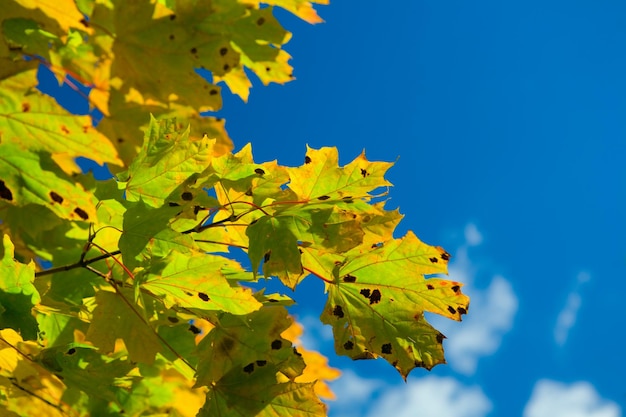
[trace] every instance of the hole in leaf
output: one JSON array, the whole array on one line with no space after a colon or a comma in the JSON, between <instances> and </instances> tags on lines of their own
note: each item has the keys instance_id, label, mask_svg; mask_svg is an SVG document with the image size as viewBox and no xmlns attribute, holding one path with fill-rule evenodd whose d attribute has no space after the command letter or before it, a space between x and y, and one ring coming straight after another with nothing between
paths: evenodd
<instances>
[{"instance_id":1,"label":"hole in leaf","mask_svg":"<svg viewBox=\"0 0 626 417\"><path fill-rule=\"evenodd\" d=\"M277 350L281 349L282 345L282 341L278 339L275 339L271 344L271 349L276 350Z\"/></svg>"},{"instance_id":2,"label":"hole in leaf","mask_svg":"<svg viewBox=\"0 0 626 417\"><path fill-rule=\"evenodd\" d=\"M383 354L391 354L392 352L392 347L391 343L387 343L382 345L382 349L381 350Z\"/></svg>"},{"instance_id":3,"label":"hole in leaf","mask_svg":"<svg viewBox=\"0 0 626 417\"><path fill-rule=\"evenodd\" d=\"M52 200L57 203L61 204L64 200L60 195L53 191L52 190L49 194Z\"/></svg>"},{"instance_id":4,"label":"hole in leaf","mask_svg":"<svg viewBox=\"0 0 626 417\"><path fill-rule=\"evenodd\" d=\"M253 372L254 370L254 363L251 363L247 365L243 368L243 371L249 374Z\"/></svg>"},{"instance_id":5,"label":"hole in leaf","mask_svg":"<svg viewBox=\"0 0 626 417\"><path fill-rule=\"evenodd\" d=\"M198 297L202 300L206 302L210 299L208 295L202 292L199 292L198 295Z\"/></svg>"},{"instance_id":6,"label":"hole in leaf","mask_svg":"<svg viewBox=\"0 0 626 417\"><path fill-rule=\"evenodd\" d=\"M344 316L344 314L341 306L338 305L337 304L333 310L333 315L338 317L339 318L343 318Z\"/></svg>"},{"instance_id":7,"label":"hole in leaf","mask_svg":"<svg viewBox=\"0 0 626 417\"><path fill-rule=\"evenodd\" d=\"M82 209L77 207L77 208L74 209L74 213L76 213L81 219L86 220L89 218L87 213L83 210Z\"/></svg>"}]
</instances>

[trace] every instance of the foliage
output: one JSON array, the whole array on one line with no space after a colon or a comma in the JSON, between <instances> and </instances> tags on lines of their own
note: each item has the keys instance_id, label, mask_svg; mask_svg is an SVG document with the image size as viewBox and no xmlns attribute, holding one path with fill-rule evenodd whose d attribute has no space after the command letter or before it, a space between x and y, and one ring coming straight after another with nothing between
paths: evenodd
<instances>
[{"instance_id":1,"label":"foliage","mask_svg":"<svg viewBox=\"0 0 626 417\"><path fill-rule=\"evenodd\" d=\"M390 163L372 162L363 155L340 167L336 148L307 149L301 167L282 167L275 162L255 163L250 144L236 152L220 120L200 113L221 108L221 83L245 100L251 86L249 75L254 74L264 83L285 83L293 78L288 55L282 48L290 37L273 16L273 6L281 7L312 23L321 22L309 1L301 0L177 0L107 0L47 1L11 0L2 5L0 55L0 289L0 402L7 416L157 415L242 416L326 415L321 398L333 397L325 382L338 376L322 356L294 345L302 329L288 314L289 296L250 289L260 278L277 279L293 290L308 275L324 281L328 296L320 319L333 327L336 352L357 359L384 357L405 379L412 369L444 363L442 334L424 320L425 310L458 320L467 312L469 300L460 290L462 284L430 276L447 273L448 252L423 243L411 232L398 239L392 235L402 215L384 208ZM90 115L73 115L37 89L37 72L51 70L61 83L83 92L90 107ZM101 182L80 171L75 161L80 156L110 166L116 177ZM242 249L249 257L251 268L246 269L235 259ZM208 82L195 69L204 69L214 82Z\"/></svg>"}]
</instances>

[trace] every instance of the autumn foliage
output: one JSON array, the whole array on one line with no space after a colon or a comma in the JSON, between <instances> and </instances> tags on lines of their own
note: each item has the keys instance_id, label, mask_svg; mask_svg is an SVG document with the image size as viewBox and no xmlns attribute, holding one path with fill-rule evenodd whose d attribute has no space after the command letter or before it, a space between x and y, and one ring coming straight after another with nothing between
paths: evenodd
<instances>
[{"instance_id":1,"label":"autumn foliage","mask_svg":"<svg viewBox=\"0 0 626 417\"><path fill-rule=\"evenodd\" d=\"M327 409L319 398L333 398L325 382L339 377L323 356L297 345L302 328L289 314L290 296L251 290L250 283L277 278L298 297L297 285L307 277L324 281L326 303L320 320L333 328L336 352L354 359L384 358L405 378L414 367L430 368L445 362L441 334L424 319L425 310L459 321L470 303L460 284L435 276L446 273L450 256L444 249L422 243L412 231L397 239L392 235L403 215L384 208L389 183L384 177L392 163L368 161L364 153L345 166L339 166L336 148L306 149L301 167L285 167L273 162L255 163L250 144L236 149L225 131L224 121L201 113L220 109L223 86L247 101L253 75L266 84L293 80L288 53L282 48L291 36L274 17L273 7L281 7L312 24L322 21L307 0L75 0L7 0L0 13L0 285L0 406L5 416L149 416L324 416ZM82 92L91 112L87 115L72 114L37 89L37 74L50 70L60 82ZM115 178L100 181L78 169L78 156L109 166ZM233 251L247 254L251 268L243 268Z\"/></svg>"}]
</instances>

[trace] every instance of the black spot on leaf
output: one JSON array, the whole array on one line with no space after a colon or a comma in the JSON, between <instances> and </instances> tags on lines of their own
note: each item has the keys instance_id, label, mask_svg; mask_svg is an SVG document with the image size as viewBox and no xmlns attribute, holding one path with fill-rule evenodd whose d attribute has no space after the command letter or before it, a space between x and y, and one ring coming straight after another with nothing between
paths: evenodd
<instances>
[{"instance_id":1,"label":"black spot on leaf","mask_svg":"<svg viewBox=\"0 0 626 417\"><path fill-rule=\"evenodd\" d=\"M267 302L274 303L278 302L278 300L271 298L267 300L269 301Z\"/></svg>"},{"instance_id":2,"label":"black spot on leaf","mask_svg":"<svg viewBox=\"0 0 626 417\"><path fill-rule=\"evenodd\" d=\"M266 365L267 363L267 361L265 360L257 360L256 362L257 366L262 367Z\"/></svg>"},{"instance_id":3,"label":"black spot on leaf","mask_svg":"<svg viewBox=\"0 0 626 417\"><path fill-rule=\"evenodd\" d=\"M378 289L374 289L371 294L370 299L370 304L374 304L378 303L381 299L381 293Z\"/></svg>"},{"instance_id":4,"label":"black spot on leaf","mask_svg":"<svg viewBox=\"0 0 626 417\"><path fill-rule=\"evenodd\" d=\"M434 288L434 286L430 284L427 284L427 288L430 290L433 290Z\"/></svg>"},{"instance_id":5,"label":"black spot on leaf","mask_svg":"<svg viewBox=\"0 0 626 417\"><path fill-rule=\"evenodd\" d=\"M305 164L307 164L311 163L311 158L309 156L305 156Z\"/></svg>"},{"instance_id":6,"label":"black spot on leaf","mask_svg":"<svg viewBox=\"0 0 626 417\"><path fill-rule=\"evenodd\" d=\"M197 327L193 325L190 325L188 329L191 332L196 335L201 333L201 330Z\"/></svg>"},{"instance_id":7,"label":"black spot on leaf","mask_svg":"<svg viewBox=\"0 0 626 417\"><path fill-rule=\"evenodd\" d=\"M254 370L254 363L251 363L247 365L243 368L243 371L249 374L253 372Z\"/></svg>"},{"instance_id":8,"label":"black spot on leaf","mask_svg":"<svg viewBox=\"0 0 626 417\"><path fill-rule=\"evenodd\" d=\"M449 307L447 308L450 313L452 314L456 314L457 311L451 306L447 306Z\"/></svg>"},{"instance_id":9,"label":"black spot on leaf","mask_svg":"<svg viewBox=\"0 0 626 417\"><path fill-rule=\"evenodd\" d=\"M202 207L197 205L195 206L194 207L194 214L199 214L197 213L203 209L203 207Z\"/></svg>"},{"instance_id":10,"label":"black spot on leaf","mask_svg":"<svg viewBox=\"0 0 626 417\"><path fill-rule=\"evenodd\" d=\"M265 68L266 72L268 72L272 69L269 67L267 67Z\"/></svg>"},{"instance_id":11,"label":"black spot on leaf","mask_svg":"<svg viewBox=\"0 0 626 417\"><path fill-rule=\"evenodd\" d=\"M170 15L169 18L170 20L174 20L176 19L176 15L174 14Z\"/></svg>"},{"instance_id":12,"label":"black spot on leaf","mask_svg":"<svg viewBox=\"0 0 626 417\"><path fill-rule=\"evenodd\" d=\"M467 314L467 310L466 309L462 307L458 307L458 309L457 309L460 315L462 315Z\"/></svg>"},{"instance_id":13,"label":"black spot on leaf","mask_svg":"<svg viewBox=\"0 0 626 417\"><path fill-rule=\"evenodd\" d=\"M57 203L61 204L64 200L60 195L53 191L52 190L49 194L52 200Z\"/></svg>"},{"instance_id":14,"label":"black spot on leaf","mask_svg":"<svg viewBox=\"0 0 626 417\"><path fill-rule=\"evenodd\" d=\"M261 17L256 21L257 25L261 26L262 25L265 23L265 19L262 17Z\"/></svg>"},{"instance_id":15,"label":"black spot on leaf","mask_svg":"<svg viewBox=\"0 0 626 417\"><path fill-rule=\"evenodd\" d=\"M219 52L221 56L225 56L227 54L228 50L228 48L224 47L222 47Z\"/></svg>"},{"instance_id":16,"label":"black spot on leaf","mask_svg":"<svg viewBox=\"0 0 626 417\"><path fill-rule=\"evenodd\" d=\"M330 199L330 197L325 195L323 196L317 197L319 198L317 199L322 201Z\"/></svg>"},{"instance_id":17,"label":"black spot on leaf","mask_svg":"<svg viewBox=\"0 0 626 417\"><path fill-rule=\"evenodd\" d=\"M443 334L439 333L438 333L436 337L437 343L441 344L443 341L443 340L445 337Z\"/></svg>"},{"instance_id":18,"label":"black spot on leaf","mask_svg":"<svg viewBox=\"0 0 626 417\"><path fill-rule=\"evenodd\" d=\"M24 102L23 104L22 102L22 111L25 112L29 112L31 108L30 104L28 102Z\"/></svg>"},{"instance_id":19,"label":"black spot on leaf","mask_svg":"<svg viewBox=\"0 0 626 417\"><path fill-rule=\"evenodd\" d=\"M269 251L265 253L264 258L264 262L266 262L267 263L270 259L271 255L271 251Z\"/></svg>"},{"instance_id":20,"label":"black spot on leaf","mask_svg":"<svg viewBox=\"0 0 626 417\"><path fill-rule=\"evenodd\" d=\"M429 261L433 263L437 263L438 261L439 260L435 257L431 257L430 259L429 257Z\"/></svg>"},{"instance_id":21,"label":"black spot on leaf","mask_svg":"<svg viewBox=\"0 0 626 417\"><path fill-rule=\"evenodd\" d=\"M345 350L352 350L354 346L354 343L352 341L348 341L344 343L343 346Z\"/></svg>"},{"instance_id":22,"label":"black spot on leaf","mask_svg":"<svg viewBox=\"0 0 626 417\"><path fill-rule=\"evenodd\" d=\"M260 168L256 168L258 169L255 169L255 173L259 175L264 175L265 173L266 172L262 169Z\"/></svg>"},{"instance_id":23,"label":"black spot on leaf","mask_svg":"<svg viewBox=\"0 0 626 417\"><path fill-rule=\"evenodd\" d=\"M176 317L174 317L168 316L167 319L169 322L174 323L178 323L179 321L180 320Z\"/></svg>"},{"instance_id":24,"label":"black spot on leaf","mask_svg":"<svg viewBox=\"0 0 626 417\"><path fill-rule=\"evenodd\" d=\"M190 52L193 54L196 54L197 52L197 48L193 47L195 48L191 48Z\"/></svg>"},{"instance_id":25,"label":"black spot on leaf","mask_svg":"<svg viewBox=\"0 0 626 417\"><path fill-rule=\"evenodd\" d=\"M125 141L124 138L120 137L118 137L117 140L118 143L123 143Z\"/></svg>"},{"instance_id":26,"label":"black spot on leaf","mask_svg":"<svg viewBox=\"0 0 626 417\"><path fill-rule=\"evenodd\" d=\"M387 343L382 345L382 349L381 350L383 354L391 354L392 352L392 347L391 343Z\"/></svg>"},{"instance_id":27,"label":"black spot on leaf","mask_svg":"<svg viewBox=\"0 0 626 417\"><path fill-rule=\"evenodd\" d=\"M337 318L342 318L344 317L344 313L342 307L338 305L336 305L333 310L333 315L339 317Z\"/></svg>"},{"instance_id":28,"label":"black spot on leaf","mask_svg":"<svg viewBox=\"0 0 626 417\"><path fill-rule=\"evenodd\" d=\"M282 345L282 341L278 339L275 339L271 344L271 349L276 350L277 350L281 349Z\"/></svg>"},{"instance_id":29,"label":"black spot on leaf","mask_svg":"<svg viewBox=\"0 0 626 417\"><path fill-rule=\"evenodd\" d=\"M79 21L79 23L80 23L84 26L88 28L90 27L90 26L89 22L85 19L84 18Z\"/></svg>"},{"instance_id":30,"label":"black spot on leaf","mask_svg":"<svg viewBox=\"0 0 626 417\"><path fill-rule=\"evenodd\" d=\"M351 196L347 196L342 198L346 203L353 203L354 201L352 197Z\"/></svg>"},{"instance_id":31,"label":"black spot on leaf","mask_svg":"<svg viewBox=\"0 0 626 417\"><path fill-rule=\"evenodd\" d=\"M369 298L371 294L371 291L368 289L362 289L360 292L360 294L364 296L365 298Z\"/></svg>"},{"instance_id":32,"label":"black spot on leaf","mask_svg":"<svg viewBox=\"0 0 626 417\"><path fill-rule=\"evenodd\" d=\"M446 252L445 252L441 254L441 259L447 261L450 259L450 254Z\"/></svg>"},{"instance_id":33,"label":"black spot on leaf","mask_svg":"<svg viewBox=\"0 0 626 417\"><path fill-rule=\"evenodd\" d=\"M77 207L77 208L74 209L74 213L76 213L81 219L86 220L89 218L88 214L82 209Z\"/></svg>"},{"instance_id":34,"label":"black spot on leaf","mask_svg":"<svg viewBox=\"0 0 626 417\"><path fill-rule=\"evenodd\" d=\"M187 191L186 191L181 194L181 196L182 200L186 201L190 201L193 199L193 195L191 192Z\"/></svg>"},{"instance_id":35,"label":"black spot on leaf","mask_svg":"<svg viewBox=\"0 0 626 417\"><path fill-rule=\"evenodd\" d=\"M168 206L171 207L177 207L181 205L175 202L168 202Z\"/></svg>"},{"instance_id":36,"label":"black spot on leaf","mask_svg":"<svg viewBox=\"0 0 626 417\"><path fill-rule=\"evenodd\" d=\"M293 347L293 352L296 356L300 357L303 355L300 352L299 353L296 347Z\"/></svg>"},{"instance_id":37,"label":"black spot on leaf","mask_svg":"<svg viewBox=\"0 0 626 417\"><path fill-rule=\"evenodd\" d=\"M245 193L246 196L253 196L253 193L251 188L249 188Z\"/></svg>"},{"instance_id":38,"label":"black spot on leaf","mask_svg":"<svg viewBox=\"0 0 626 417\"><path fill-rule=\"evenodd\" d=\"M228 71L230 67L228 64L224 64L223 69L224 71Z\"/></svg>"},{"instance_id":39,"label":"black spot on leaf","mask_svg":"<svg viewBox=\"0 0 626 417\"><path fill-rule=\"evenodd\" d=\"M202 300L206 302L210 299L208 295L202 292L199 292L198 295L198 297Z\"/></svg>"},{"instance_id":40,"label":"black spot on leaf","mask_svg":"<svg viewBox=\"0 0 626 417\"><path fill-rule=\"evenodd\" d=\"M365 169L361 169L360 171L362 176L365 177L368 175L369 175L367 171Z\"/></svg>"},{"instance_id":41,"label":"black spot on leaf","mask_svg":"<svg viewBox=\"0 0 626 417\"><path fill-rule=\"evenodd\" d=\"M193 293L192 293L188 291L184 291L184 293L188 296L193 296Z\"/></svg>"},{"instance_id":42,"label":"black spot on leaf","mask_svg":"<svg viewBox=\"0 0 626 417\"><path fill-rule=\"evenodd\" d=\"M169 40L174 40L175 39L175 35L171 34L169 36Z\"/></svg>"},{"instance_id":43,"label":"black spot on leaf","mask_svg":"<svg viewBox=\"0 0 626 417\"><path fill-rule=\"evenodd\" d=\"M68 355L72 355L76 353L76 349L72 347L73 348L71 348L65 353Z\"/></svg>"},{"instance_id":44,"label":"black spot on leaf","mask_svg":"<svg viewBox=\"0 0 626 417\"><path fill-rule=\"evenodd\" d=\"M215 89L211 89L209 92L210 95L217 95L218 93L219 92Z\"/></svg>"},{"instance_id":45,"label":"black spot on leaf","mask_svg":"<svg viewBox=\"0 0 626 417\"><path fill-rule=\"evenodd\" d=\"M351 275L345 275L347 276L343 277L343 281L347 283L354 283L356 281L356 277Z\"/></svg>"},{"instance_id":46,"label":"black spot on leaf","mask_svg":"<svg viewBox=\"0 0 626 417\"><path fill-rule=\"evenodd\" d=\"M454 292L458 294L459 290L460 290L460 286L456 285L454 286L451 287L451 288Z\"/></svg>"}]
</instances>

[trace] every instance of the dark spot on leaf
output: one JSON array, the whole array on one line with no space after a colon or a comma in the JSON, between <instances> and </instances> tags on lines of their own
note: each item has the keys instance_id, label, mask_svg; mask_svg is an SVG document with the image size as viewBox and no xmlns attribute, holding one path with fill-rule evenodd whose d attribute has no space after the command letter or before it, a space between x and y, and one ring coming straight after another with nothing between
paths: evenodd
<instances>
[{"instance_id":1,"label":"dark spot on leaf","mask_svg":"<svg viewBox=\"0 0 626 417\"><path fill-rule=\"evenodd\" d=\"M467 310L466 309L462 307L458 307L458 311L460 315L462 315L467 314Z\"/></svg>"},{"instance_id":2,"label":"dark spot on leaf","mask_svg":"<svg viewBox=\"0 0 626 417\"><path fill-rule=\"evenodd\" d=\"M117 137L117 142L119 143L123 143L124 141L124 139L120 137L118 139Z\"/></svg>"},{"instance_id":3,"label":"dark spot on leaf","mask_svg":"<svg viewBox=\"0 0 626 417\"><path fill-rule=\"evenodd\" d=\"M277 350L281 349L282 345L282 341L278 339L275 339L271 344L271 349L276 350Z\"/></svg>"},{"instance_id":4,"label":"dark spot on leaf","mask_svg":"<svg viewBox=\"0 0 626 417\"><path fill-rule=\"evenodd\" d=\"M271 251L269 251L265 253L264 258L264 262L268 262L270 259L271 255Z\"/></svg>"},{"instance_id":5,"label":"dark spot on leaf","mask_svg":"<svg viewBox=\"0 0 626 417\"><path fill-rule=\"evenodd\" d=\"M435 257L431 257L430 259L429 257L429 261L433 263L437 263L438 261L439 260Z\"/></svg>"},{"instance_id":6,"label":"dark spot on leaf","mask_svg":"<svg viewBox=\"0 0 626 417\"><path fill-rule=\"evenodd\" d=\"M29 103L28 102L24 102L23 104L22 102L22 110L23 112L27 112L30 111L30 107L31 108Z\"/></svg>"},{"instance_id":7,"label":"dark spot on leaf","mask_svg":"<svg viewBox=\"0 0 626 417\"><path fill-rule=\"evenodd\" d=\"M368 289L362 289L360 292L360 294L364 296L365 298L369 298L371 294L371 291Z\"/></svg>"},{"instance_id":8,"label":"dark spot on leaf","mask_svg":"<svg viewBox=\"0 0 626 417\"><path fill-rule=\"evenodd\" d=\"M457 311L451 306L447 306L449 307L447 308L450 313L452 314L456 314Z\"/></svg>"},{"instance_id":9,"label":"dark spot on leaf","mask_svg":"<svg viewBox=\"0 0 626 417\"><path fill-rule=\"evenodd\" d=\"M261 367L266 365L267 363L267 361L265 360L257 360L256 362L257 366Z\"/></svg>"},{"instance_id":10,"label":"dark spot on leaf","mask_svg":"<svg viewBox=\"0 0 626 417\"><path fill-rule=\"evenodd\" d=\"M309 156L305 156L305 164L307 164L311 163L311 158Z\"/></svg>"},{"instance_id":11,"label":"dark spot on leaf","mask_svg":"<svg viewBox=\"0 0 626 417\"><path fill-rule=\"evenodd\" d=\"M184 293L188 296L193 296L193 293L192 293L188 291L184 291Z\"/></svg>"},{"instance_id":12,"label":"dark spot on leaf","mask_svg":"<svg viewBox=\"0 0 626 417\"><path fill-rule=\"evenodd\" d=\"M171 207L177 207L181 205L175 202L168 202L168 206Z\"/></svg>"},{"instance_id":13,"label":"dark spot on leaf","mask_svg":"<svg viewBox=\"0 0 626 417\"><path fill-rule=\"evenodd\" d=\"M382 345L382 350L381 350L383 354L391 354L392 352L392 347L391 343L387 343Z\"/></svg>"},{"instance_id":14,"label":"dark spot on leaf","mask_svg":"<svg viewBox=\"0 0 626 417\"><path fill-rule=\"evenodd\" d=\"M181 194L181 198L186 201L189 201L193 199L193 194L190 192L186 191Z\"/></svg>"},{"instance_id":15,"label":"dark spot on leaf","mask_svg":"<svg viewBox=\"0 0 626 417\"><path fill-rule=\"evenodd\" d=\"M356 277L355 277L351 275L346 275L343 279L344 282L348 283L352 283L356 281Z\"/></svg>"},{"instance_id":16,"label":"dark spot on leaf","mask_svg":"<svg viewBox=\"0 0 626 417\"><path fill-rule=\"evenodd\" d=\"M223 69L224 71L228 71L230 67L228 64L224 64Z\"/></svg>"},{"instance_id":17,"label":"dark spot on leaf","mask_svg":"<svg viewBox=\"0 0 626 417\"><path fill-rule=\"evenodd\" d=\"M199 212L204 208L201 206L196 205L195 207L194 205L194 214L198 214L198 212Z\"/></svg>"},{"instance_id":18,"label":"dark spot on leaf","mask_svg":"<svg viewBox=\"0 0 626 417\"><path fill-rule=\"evenodd\" d=\"M225 338L219 343L219 347L222 352L230 352L234 346L235 345L235 341L234 340L229 338Z\"/></svg>"},{"instance_id":19,"label":"dark spot on leaf","mask_svg":"<svg viewBox=\"0 0 626 417\"><path fill-rule=\"evenodd\" d=\"M451 289L456 293L458 293L460 289L460 286L456 285L454 286L452 286Z\"/></svg>"},{"instance_id":20,"label":"dark spot on leaf","mask_svg":"<svg viewBox=\"0 0 626 417\"><path fill-rule=\"evenodd\" d=\"M71 348L65 353L68 355L72 355L76 353L76 349L72 347L73 348Z\"/></svg>"},{"instance_id":21,"label":"dark spot on leaf","mask_svg":"<svg viewBox=\"0 0 626 417\"><path fill-rule=\"evenodd\" d=\"M374 289L372 292L371 296L369 297L370 299L370 304L374 304L378 303L381 299L381 294L379 290L378 289Z\"/></svg>"},{"instance_id":22,"label":"dark spot on leaf","mask_svg":"<svg viewBox=\"0 0 626 417\"><path fill-rule=\"evenodd\" d=\"M338 317L339 318L343 318L344 316L343 310L341 306L338 305L337 304L333 310L333 315Z\"/></svg>"},{"instance_id":23,"label":"dark spot on leaf","mask_svg":"<svg viewBox=\"0 0 626 417\"><path fill-rule=\"evenodd\" d=\"M255 173L259 175L264 175L265 173L266 172L262 169L260 168L256 168L258 169L255 169Z\"/></svg>"},{"instance_id":24,"label":"dark spot on leaf","mask_svg":"<svg viewBox=\"0 0 626 417\"><path fill-rule=\"evenodd\" d=\"M392 362L392 366L396 367L398 363L398 360L396 360Z\"/></svg>"},{"instance_id":25,"label":"dark spot on leaf","mask_svg":"<svg viewBox=\"0 0 626 417\"><path fill-rule=\"evenodd\" d=\"M317 197L319 198L317 199L322 201L330 199L330 197L325 195L323 196Z\"/></svg>"},{"instance_id":26,"label":"dark spot on leaf","mask_svg":"<svg viewBox=\"0 0 626 417\"><path fill-rule=\"evenodd\" d=\"M347 203L353 203L354 201L352 197L350 196L345 196L347 197L343 197L343 200Z\"/></svg>"},{"instance_id":27,"label":"dark spot on leaf","mask_svg":"<svg viewBox=\"0 0 626 417\"><path fill-rule=\"evenodd\" d=\"M174 317L168 316L167 319L169 322L174 323L178 323L179 321L180 320L176 317Z\"/></svg>"},{"instance_id":28,"label":"dark spot on leaf","mask_svg":"<svg viewBox=\"0 0 626 417\"><path fill-rule=\"evenodd\" d=\"M170 34L169 37L170 40L174 40L175 38L176 37L172 34Z\"/></svg>"},{"instance_id":29,"label":"dark spot on leaf","mask_svg":"<svg viewBox=\"0 0 626 417\"><path fill-rule=\"evenodd\" d=\"M193 48L189 51L193 54L196 54L197 52L197 48L194 47L195 48Z\"/></svg>"},{"instance_id":30,"label":"dark spot on leaf","mask_svg":"<svg viewBox=\"0 0 626 417\"><path fill-rule=\"evenodd\" d=\"M438 333L436 337L437 343L441 343L440 344L444 341L442 340L446 337L443 334L439 333Z\"/></svg>"},{"instance_id":31,"label":"dark spot on leaf","mask_svg":"<svg viewBox=\"0 0 626 417\"><path fill-rule=\"evenodd\" d=\"M254 370L254 363L251 363L247 365L243 368L243 371L249 374L253 372Z\"/></svg>"},{"instance_id":32,"label":"dark spot on leaf","mask_svg":"<svg viewBox=\"0 0 626 417\"><path fill-rule=\"evenodd\" d=\"M176 15L174 14L170 15L169 18L170 20L174 20L176 19Z\"/></svg>"},{"instance_id":33,"label":"dark spot on leaf","mask_svg":"<svg viewBox=\"0 0 626 417\"><path fill-rule=\"evenodd\" d=\"M366 170L364 169L359 170L361 171L361 175L364 177L366 177L368 174Z\"/></svg>"},{"instance_id":34,"label":"dark spot on leaf","mask_svg":"<svg viewBox=\"0 0 626 417\"><path fill-rule=\"evenodd\" d=\"M192 332L192 333L196 335L201 333L201 330L197 327L193 325L190 325L188 330Z\"/></svg>"},{"instance_id":35,"label":"dark spot on leaf","mask_svg":"<svg viewBox=\"0 0 626 417\"><path fill-rule=\"evenodd\" d=\"M427 284L427 288L430 290L433 290L434 288L434 286L430 284Z\"/></svg>"},{"instance_id":36,"label":"dark spot on leaf","mask_svg":"<svg viewBox=\"0 0 626 417\"><path fill-rule=\"evenodd\" d=\"M354 346L354 343L352 341L348 341L344 343L343 346L345 350L352 350Z\"/></svg>"},{"instance_id":37,"label":"dark spot on leaf","mask_svg":"<svg viewBox=\"0 0 626 417\"><path fill-rule=\"evenodd\" d=\"M416 360L414 363L415 366L418 367L425 367L425 363L424 362L420 360Z\"/></svg>"},{"instance_id":38,"label":"dark spot on leaf","mask_svg":"<svg viewBox=\"0 0 626 417\"><path fill-rule=\"evenodd\" d=\"M74 209L74 213L76 213L81 219L86 220L89 218L87 213L82 209L77 207L77 208Z\"/></svg>"},{"instance_id":39,"label":"dark spot on leaf","mask_svg":"<svg viewBox=\"0 0 626 417\"><path fill-rule=\"evenodd\" d=\"M62 125L61 128L62 132L66 134L69 134L70 132L70 131L66 126Z\"/></svg>"},{"instance_id":40,"label":"dark spot on leaf","mask_svg":"<svg viewBox=\"0 0 626 417\"><path fill-rule=\"evenodd\" d=\"M221 56L225 56L228 52L228 48L224 47L222 47L219 52Z\"/></svg>"},{"instance_id":41,"label":"dark spot on leaf","mask_svg":"<svg viewBox=\"0 0 626 417\"><path fill-rule=\"evenodd\" d=\"M202 300L206 302L210 299L208 295L202 292L199 292L198 295L198 297Z\"/></svg>"},{"instance_id":42,"label":"dark spot on leaf","mask_svg":"<svg viewBox=\"0 0 626 417\"><path fill-rule=\"evenodd\" d=\"M261 17L256 21L257 25L259 25L260 26L264 24L265 20L263 17Z\"/></svg>"},{"instance_id":43,"label":"dark spot on leaf","mask_svg":"<svg viewBox=\"0 0 626 417\"><path fill-rule=\"evenodd\" d=\"M253 196L253 193L251 188L249 188L245 193L245 195L249 196Z\"/></svg>"},{"instance_id":44,"label":"dark spot on leaf","mask_svg":"<svg viewBox=\"0 0 626 417\"><path fill-rule=\"evenodd\" d=\"M441 259L447 261L450 259L450 254L446 252L445 251L442 255L441 253Z\"/></svg>"},{"instance_id":45,"label":"dark spot on leaf","mask_svg":"<svg viewBox=\"0 0 626 417\"><path fill-rule=\"evenodd\" d=\"M218 93L219 92L215 89L211 89L209 93L211 95L217 95Z\"/></svg>"},{"instance_id":46,"label":"dark spot on leaf","mask_svg":"<svg viewBox=\"0 0 626 417\"><path fill-rule=\"evenodd\" d=\"M89 28L90 26L89 22L85 19L84 18L80 20L79 23L81 23L84 27Z\"/></svg>"},{"instance_id":47,"label":"dark spot on leaf","mask_svg":"<svg viewBox=\"0 0 626 417\"><path fill-rule=\"evenodd\" d=\"M64 200L60 195L53 191L52 190L49 194L52 200L57 203L61 204Z\"/></svg>"},{"instance_id":48,"label":"dark spot on leaf","mask_svg":"<svg viewBox=\"0 0 626 417\"><path fill-rule=\"evenodd\" d=\"M293 347L293 352L296 356L300 357L303 355L300 352L299 353L296 347Z\"/></svg>"}]
</instances>

